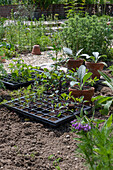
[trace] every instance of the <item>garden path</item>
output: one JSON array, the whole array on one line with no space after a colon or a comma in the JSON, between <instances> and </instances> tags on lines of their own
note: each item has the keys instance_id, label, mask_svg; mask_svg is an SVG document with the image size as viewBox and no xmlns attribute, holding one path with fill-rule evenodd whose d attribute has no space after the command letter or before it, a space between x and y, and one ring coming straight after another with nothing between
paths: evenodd
<instances>
[{"instance_id":1,"label":"garden path","mask_svg":"<svg viewBox=\"0 0 113 170\"><path fill-rule=\"evenodd\" d=\"M34 55L30 53L26 54L21 54L19 57L6 60L6 62L4 64L5 69L9 72L8 66L10 63L14 63L13 60L16 59L23 59L24 61L27 65L38 66L46 65L47 68L49 68L51 64L54 64L53 60L50 58L48 53L52 54L55 58L55 52L53 51L45 51L40 53L42 54L40 55ZM58 53L58 57L59 59L62 55L62 52Z\"/></svg>"}]
</instances>

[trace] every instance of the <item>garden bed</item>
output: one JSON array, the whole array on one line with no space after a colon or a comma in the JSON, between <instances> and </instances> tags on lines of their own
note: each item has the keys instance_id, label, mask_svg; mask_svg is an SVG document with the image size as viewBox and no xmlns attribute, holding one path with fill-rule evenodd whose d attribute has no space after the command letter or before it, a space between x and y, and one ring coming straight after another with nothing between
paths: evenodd
<instances>
[{"instance_id":1,"label":"garden bed","mask_svg":"<svg viewBox=\"0 0 113 170\"><path fill-rule=\"evenodd\" d=\"M18 170L23 169L28 170L33 169L33 170L37 169L44 170L51 170L55 169L55 165L58 165L58 164L56 163L59 157L59 163L60 168L63 170L85 170L89 168L84 164L84 159L82 159L79 154L75 152L77 148L76 143L76 141L72 138L76 138L76 134L70 132L70 122L66 123L61 123L61 125L57 128L45 124L39 123L33 119L33 120L24 115L18 114L14 111L11 111L6 108L0 108L0 126L1 134L0 139L1 155L2 155L0 163L0 167L3 169L16 169ZM108 96L113 96L113 91L108 87L102 85L98 85L96 93L95 91L95 96L101 95ZM105 116L101 115L97 110L95 117L97 117L101 119L108 117L109 116ZM113 111L113 107L111 107L110 112L111 114Z\"/></svg>"},{"instance_id":2,"label":"garden bed","mask_svg":"<svg viewBox=\"0 0 113 170\"><path fill-rule=\"evenodd\" d=\"M44 124L38 122L30 119L26 116L18 114L14 111L11 111L4 107L3 107L1 108L0 109L0 129L1 133L0 140L0 147L2 158L1 156L0 167L3 169L16 169L18 170L23 169L28 170L33 169L33 170L37 169L44 170L55 170L55 166L53 165L56 165L55 161L59 158L61 158L59 161L59 165L62 170L85 170L89 168L84 164L84 159L81 158L76 151L77 147L76 145L76 141L73 139L77 137L75 133L71 133L70 130L70 122L64 124L63 122L58 128L57 128ZM108 87L102 86L100 90L95 93L95 97L96 96L100 95L113 96L113 91ZM95 117L97 117L101 119L107 119L105 118L109 116L101 115L97 110ZM113 110L113 106L111 109L111 114Z\"/></svg>"}]
</instances>

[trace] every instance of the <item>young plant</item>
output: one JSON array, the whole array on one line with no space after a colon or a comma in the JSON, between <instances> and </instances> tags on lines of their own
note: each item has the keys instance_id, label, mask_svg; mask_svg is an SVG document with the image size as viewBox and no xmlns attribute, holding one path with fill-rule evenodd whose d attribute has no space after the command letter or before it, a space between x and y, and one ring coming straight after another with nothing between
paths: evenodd
<instances>
[{"instance_id":1,"label":"young plant","mask_svg":"<svg viewBox=\"0 0 113 170\"><path fill-rule=\"evenodd\" d=\"M88 59L89 59L95 63L97 63L98 62L100 58L104 57L108 57L105 55L101 55L100 57L99 52L92 52L93 56L91 56L87 54L83 54L80 56L85 56L87 60ZM107 64L103 62L100 63L103 63L105 65Z\"/></svg>"},{"instance_id":2,"label":"young plant","mask_svg":"<svg viewBox=\"0 0 113 170\"><path fill-rule=\"evenodd\" d=\"M9 66L9 68L11 72L11 80L15 82L24 82L33 80L35 77L33 77L33 73L35 72L34 68L30 65L25 64L23 59L22 61L21 59L19 60L13 60L14 63L10 63Z\"/></svg>"},{"instance_id":3,"label":"young plant","mask_svg":"<svg viewBox=\"0 0 113 170\"><path fill-rule=\"evenodd\" d=\"M49 156L48 159L49 160L53 161L53 166L56 168L54 169L61 170L59 166L60 162L62 159L63 158L58 157L57 159L53 154Z\"/></svg>"},{"instance_id":4,"label":"young plant","mask_svg":"<svg viewBox=\"0 0 113 170\"><path fill-rule=\"evenodd\" d=\"M51 50L55 51L55 55L53 55L50 53L48 53L48 57L50 57L53 61L54 62L56 63L54 64L56 71L58 68L58 62L62 61L62 57L61 55L59 59L58 54L61 50L62 48L62 42L60 38L60 33L59 32L55 32L51 39L51 41L53 49Z\"/></svg>"},{"instance_id":5,"label":"young plant","mask_svg":"<svg viewBox=\"0 0 113 170\"><path fill-rule=\"evenodd\" d=\"M66 59L73 58L76 60L79 58L80 58L81 55L80 54L83 49L81 49L74 55L71 49L69 48L63 47L63 51L64 55L68 55L68 58Z\"/></svg>"},{"instance_id":6,"label":"young plant","mask_svg":"<svg viewBox=\"0 0 113 170\"><path fill-rule=\"evenodd\" d=\"M76 74L75 72L75 75L77 78L71 76L67 76L73 80L70 82L70 86L73 87L76 85L77 85L80 90L83 90L83 88L85 84L86 83L87 83L89 78L91 77L92 73L90 72L87 73L86 67L83 65L81 65L78 69Z\"/></svg>"}]
</instances>

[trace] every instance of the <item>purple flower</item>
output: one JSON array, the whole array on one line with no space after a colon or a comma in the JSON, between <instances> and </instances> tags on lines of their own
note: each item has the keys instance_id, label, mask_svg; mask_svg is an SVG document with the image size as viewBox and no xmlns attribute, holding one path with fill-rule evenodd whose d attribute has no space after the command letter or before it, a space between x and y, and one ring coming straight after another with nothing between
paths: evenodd
<instances>
[{"instance_id":1,"label":"purple flower","mask_svg":"<svg viewBox=\"0 0 113 170\"><path fill-rule=\"evenodd\" d=\"M88 128L85 128L82 130L87 131L88 131Z\"/></svg>"},{"instance_id":2,"label":"purple flower","mask_svg":"<svg viewBox=\"0 0 113 170\"><path fill-rule=\"evenodd\" d=\"M71 125L72 124L76 122L76 118L75 120L71 121Z\"/></svg>"},{"instance_id":3,"label":"purple flower","mask_svg":"<svg viewBox=\"0 0 113 170\"><path fill-rule=\"evenodd\" d=\"M78 123L75 121L70 122L72 123L72 127L76 129L75 130L79 131L84 130L82 131L86 132L91 130L91 126L87 125L89 124L83 125L80 123ZM75 124L75 122L76 122L76 123Z\"/></svg>"},{"instance_id":4,"label":"purple flower","mask_svg":"<svg viewBox=\"0 0 113 170\"><path fill-rule=\"evenodd\" d=\"M79 124L77 123L73 124L72 123L72 127L75 127Z\"/></svg>"}]
</instances>

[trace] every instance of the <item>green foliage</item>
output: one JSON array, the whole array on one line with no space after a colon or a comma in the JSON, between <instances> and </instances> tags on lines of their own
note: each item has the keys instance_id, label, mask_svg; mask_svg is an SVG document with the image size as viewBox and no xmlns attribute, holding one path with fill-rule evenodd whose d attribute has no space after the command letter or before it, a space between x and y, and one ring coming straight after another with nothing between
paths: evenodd
<instances>
[{"instance_id":1,"label":"green foliage","mask_svg":"<svg viewBox=\"0 0 113 170\"><path fill-rule=\"evenodd\" d=\"M8 57L6 58L10 58L18 56L18 53L17 53L13 44L10 44L3 41L3 42L0 43L0 51L4 51L2 52L6 54L4 55Z\"/></svg>"},{"instance_id":2,"label":"green foliage","mask_svg":"<svg viewBox=\"0 0 113 170\"><path fill-rule=\"evenodd\" d=\"M72 17L73 17L77 14L81 15L83 12L84 7L82 6L85 4L85 0L68 0L70 1L66 1L65 5L67 6L65 7L67 10L67 18Z\"/></svg>"},{"instance_id":3,"label":"green foliage","mask_svg":"<svg viewBox=\"0 0 113 170\"><path fill-rule=\"evenodd\" d=\"M46 87L48 87L47 90L49 90L49 88L53 87L55 90L54 94L55 93L61 94L62 88L65 86L66 82L66 75L63 71L59 70L52 69L50 72L48 69L44 69L44 71L41 76L41 80Z\"/></svg>"},{"instance_id":4,"label":"green foliage","mask_svg":"<svg viewBox=\"0 0 113 170\"><path fill-rule=\"evenodd\" d=\"M104 78L106 81L102 82L108 85L111 89L112 91L113 89L113 78L111 78L104 73L100 71L98 71Z\"/></svg>"},{"instance_id":5,"label":"green foliage","mask_svg":"<svg viewBox=\"0 0 113 170\"><path fill-rule=\"evenodd\" d=\"M23 21L25 20L19 20L15 22L12 22L8 21L8 25L5 28L5 34L4 36L10 44L12 44L18 48L20 52L25 50L27 49L32 50L33 45L37 44L40 45L41 50L44 50L46 46L51 44L50 40L48 36L45 36L45 32L46 32L45 28L42 22L42 18L38 21L35 20L35 24L32 22L30 22L30 25L29 25Z\"/></svg>"},{"instance_id":6,"label":"green foliage","mask_svg":"<svg viewBox=\"0 0 113 170\"><path fill-rule=\"evenodd\" d=\"M61 34L62 41L64 46L68 47L68 48L72 49L72 50L75 55L78 50L83 48L83 53L85 53L91 55L92 53L92 51L97 51L101 54L100 55L104 54L108 56L109 57L113 57L111 56L110 55L110 48L108 48L112 46L113 31L110 25L109 26L105 23L107 23L107 19L103 17L99 18L98 17L94 15L90 17L90 16L87 15L83 18L78 17L80 16L73 17L75 18L69 18L67 22L66 23L67 25L65 26L64 24L64 28Z\"/></svg>"},{"instance_id":7,"label":"green foliage","mask_svg":"<svg viewBox=\"0 0 113 170\"><path fill-rule=\"evenodd\" d=\"M4 70L4 66L1 62L0 65L0 78L3 76L5 76L7 73L5 69ZM0 90L1 88L5 88L4 85L0 79Z\"/></svg>"},{"instance_id":8,"label":"green foliage","mask_svg":"<svg viewBox=\"0 0 113 170\"><path fill-rule=\"evenodd\" d=\"M79 127L81 123L82 124L86 123L90 125L91 127L92 128L88 131L80 130L80 128L77 132L77 128L73 128L73 132L75 132L78 134L78 138L75 138L75 140L80 141L77 145L78 145L78 152L83 154L82 156L84 157L86 161L90 166L91 169L94 170L105 169L109 169L109 170L113 169L113 136L112 132L113 128L112 121L112 114L100 129L99 126L99 124L103 122L103 120L97 119L89 119L85 116L82 120L82 122L80 118L80 122ZM75 124L76 122L72 123Z\"/></svg>"},{"instance_id":9,"label":"green foliage","mask_svg":"<svg viewBox=\"0 0 113 170\"><path fill-rule=\"evenodd\" d=\"M11 79L9 80L16 82L21 82L21 81L23 82L30 81L36 78L34 77L33 76L34 71L35 73L34 67L33 67L30 65L25 64L23 59L22 61L21 59L19 60L14 60L12 61L14 62L9 64L9 68L11 73Z\"/></svg>"},{"instance_id":10,"label":"green foliage","mask_svg":"<svg viewBox=\"0 0 113 170\"><path fill-rule=\"evenodd\" d=\"M53 166L56 168L54 169L61 170L59 166L60 162L62 159L60 157L56 158L56 156L54 156L53 154L49 156L48 159L49 160L53 161Z\"/></svg>"},{"instance_id":11,"label":"green foliage","mask_svg":"<svg viewBox=\"0 0 113 170\"><path fill-rule=\"evenodd\" d=\"M0 17L0 41L4 36L5 32L4 27L4 23L6 19L7 18Z\"/></svg>"},{"instance_id":12,"label":"green foliage","mask_svg":"<svg viewBox=\"0 0 113 170\"><path fill-rule=\"evenodd\" d=\"M106 115L109 114L111 104L112 106L113 101L113 97L111 96L112 97L106 96L98 96L94 98L92 98L92 101L95 101L95 105L93 109L95 110L95 108L100 108L101 115L102 114ZM103 83L107 85L107 86L111 88L112 91L113 89L113 79L108 77L106 74L100 71L98 71L105 80Z\"/></svg>"},{"instance_id":13,"label":"green foliage","mask_svg":"<svg viewBox=\"0 0 113 170\"><path fill-rule=\"evenodd\" d=\"M113 65L111 65L108 69L110 70L112 75L113 75Z\"/></svg>"}]
</instances>

